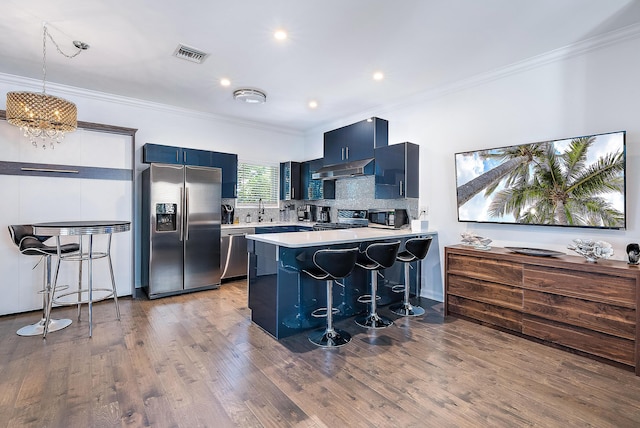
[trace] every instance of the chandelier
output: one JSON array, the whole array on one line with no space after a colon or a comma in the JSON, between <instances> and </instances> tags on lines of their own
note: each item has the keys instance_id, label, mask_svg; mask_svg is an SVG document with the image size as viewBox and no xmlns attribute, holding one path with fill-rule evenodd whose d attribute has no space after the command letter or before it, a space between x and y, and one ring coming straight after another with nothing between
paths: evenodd
<instances>
[{"instance_id":1,"label":"chandelier","mask_svg":"<svg viewBox=\"0 0 640 428\"><path fill-rule=\"evenodd\" d=\"M24 134L36 148L39 144L38 138L42 144L42 148L46 148L46 141L49 140L50 147L54 148L53 140L58 143L64 138L65 133L75 131L77 127L77 109L75 104L62 98L46 94L46 41L48 37L54 44L58 52L68 58L73 58L90 47L85 43L78 41L73 42L78 51L72 55L68 55L63 52L48 31L45 22L43 33L43 85L42 93L28 92L8 92L6 104L6 118L9 123L19 127Z\"/></svg>"}]
</instances>

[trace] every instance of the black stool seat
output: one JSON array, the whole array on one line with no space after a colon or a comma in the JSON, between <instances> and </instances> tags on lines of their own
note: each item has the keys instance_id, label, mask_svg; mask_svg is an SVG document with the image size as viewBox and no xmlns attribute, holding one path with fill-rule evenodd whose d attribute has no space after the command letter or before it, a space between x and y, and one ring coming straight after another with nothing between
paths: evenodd
<instances>
[{"instance_id":1,"label":"black stool seat","mask_svg":"<svg viewBox=\"0 0 640 428\"><path fill-rule=\"evenodd\" d=\"M432 241L431 237L420 237L408 239L405 243L405 249L397 254L397 261L405 263L404 270L404 280L405 284L394 287L394 291L400 292L404 292L404 298L402 303L390 306L389 309L394 313L401 316L417 316L422 315L426 312L421 306L412 306L409 300L410 288L410 279L409 275L410 263L416 261L424 259L428 252ZM416 289L416 295L420 297L420 279L418 278Z\"/></svg>"},{"instance_id":2,"label":"black stool seat","mask_svg":"<svg viewBox=\"0 0 640 428\"><path fill-rule=\"evenodd\" d=\"M315 252L313 256L314 267L303 269L304 273L317 280L326 280L327 307L314 311L313 316L326 316L327 320L326 328L315 331L309 335L309 340L316 345L324 347L336 347L341 346L347 343L351 340L351 336L345 331L333 328L333 315L339 311L333 308L333 281L344 278L351 274L355 266L357 255L359 251L357 247L349 249L322 249Z\"/></svg>"},{"instance_id":3,"label":"black stool seat","mask_svg":"<svg viewBox=\"0 0 640 428\"><path fill-rule=\"evenodd\" d=\"M32 256L41 256L45 258L45 262L43 286L42 292L43 296L43 315L41 320L34 324L23 327L17 331L17 334L23 336L32 336L42 334L44 338L47 332L60 330L71 324L71 320L67 319L63 319L59 320L50 318L50 313L53 296L56 290L52 287L51 280L51 256L58 255L58 251L57 246L50 246L43 243L51 237L34 235L32 225L8 225L10 235L14 243L22 254ZM67 254L79 251L79 244L66 244L60 246L60 254Z\"/></svg>"},{"instance_id":4,"label":"black stool seat","mask_svg":"<svg viewBox=\"0 0 640 428\"><path fill-rule=\"evenodd\" d=\"M389 268L395 263L401 241L395 241L393 242L376 242L368 245L363 253L359 253L356 266L371 271L371 294L362 296L358 300L362 302L366 302L370 303L370 309L367 316L356 318L355 322L362 327L376 329L388 327L393 324L393 321L377 314L377 281L378 270Z\"/></svg>"}]
</instances>

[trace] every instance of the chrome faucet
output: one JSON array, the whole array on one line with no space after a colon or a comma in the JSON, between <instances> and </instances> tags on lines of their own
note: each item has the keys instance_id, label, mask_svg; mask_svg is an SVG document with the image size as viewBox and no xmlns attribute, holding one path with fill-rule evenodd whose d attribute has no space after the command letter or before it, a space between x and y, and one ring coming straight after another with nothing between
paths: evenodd
<instances>
[{"instance_id":1,"label":"chrome faucet","mask_svg":"<svg viewBox=\"0 0 640 428\"><path fill-rule=\"evenodd\" d=\"M264 212L265 214L264 204L262 200L262 198L260 198L258 202L258 222L262 222L263 220Z\"/></svg>"}]
</instances>

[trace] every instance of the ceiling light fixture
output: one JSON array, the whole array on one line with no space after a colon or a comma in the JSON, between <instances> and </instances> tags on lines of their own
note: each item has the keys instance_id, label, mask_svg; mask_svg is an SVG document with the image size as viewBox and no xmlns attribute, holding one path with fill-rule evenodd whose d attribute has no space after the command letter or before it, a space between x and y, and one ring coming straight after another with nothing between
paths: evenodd
<instances>
[{"instance_id":1,"label":"ceiling light fixture","mask_svg":"<svg viewBox=\"0 0 640 428\"><path fill-rule=\"evenodd\" d=\"M287 37L287 33L283 30L279 30L274 33L274 37L278 40L285 40Z\"/></svg>"},{"instance_id":2,"label":"ceiling light fixture","mask_svg":"<svg viewBox=\"0 0 640 428\"><path fill-rule=\"evenodd\" d=\"M28 92L8 92L6 103L6 118L9 123L19 127L34 146L38 148L37 138L41 139L42 147L46 148L45 140L50 139L50 147L54 148L53 140L59 143L64 137L65 133L75 131L77 127L77 109L74 103L61 98L46 94L46 41L47 37L53 42L59 53L71 59L90 47L82 41L73 41L78 50L74 55L66 55L48 32L46 23L43 23L43 88L42 93Z\"/></svg>"},{"instance_id":3,"label":"ceiling light fixture","mask_svg":"<svg viewBox=\"0 0 640 428\"><path fill-rule=\"evenodd\" d=\"M240 101L251 104L260 104L266 102L266 94L261 91L256 89L242 88L243 89L238 89L233 92L234 99Z\"/></svg>"},{"instance_id":4,"label":"ceiling light fixture","mask_svg":"<svg viewBox=\"0 0 640 428\"><path fill-rule=\"evenodd\" d=\"M314 100L311 100L308 104L309 108L314 109L318 107L318 102Z\"/></svg>"},{"instance_id":5,"label":"ceiling light fixture","mask_svg":"<svg viewBox=\"0 0 640 428\"><path fill-rule=\"evenodd\" d=\"M384 74L382 72L378 71L373 74L373 79L377 81L383 80L384 78Z\"/></svg>"},{"instance_id":6,"label":"ceiling light fixture","mask_svg":"<svg viewBox=\"0 0 640 428\"><path fill-rule=\"evenodd\" d=\"M220 81L221 86L226 87L230 86L231 83L229 79L225 78L222 78Z\"/></svg>"}]
</instances>

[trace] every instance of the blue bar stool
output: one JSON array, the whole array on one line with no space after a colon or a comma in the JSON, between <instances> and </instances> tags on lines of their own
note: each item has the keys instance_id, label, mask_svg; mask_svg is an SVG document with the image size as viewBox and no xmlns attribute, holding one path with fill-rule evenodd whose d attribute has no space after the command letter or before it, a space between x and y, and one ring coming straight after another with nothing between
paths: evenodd
<instances>
[{"instance_id":1,"label":"blue bar stool","mask_svg":"<svg viewBox=\"0 0 640 428\"><path fill-rule=\"evenodd\" d=\"M317 346L326 347L337 347L347 344L351 339L350 334L342 330L333 328L333 315L339 311L333 308L333 295L332 291L334 281L347 277L353 270L355 266L357 256L359 251L357 247L350 249L322 249L315 252L313 256L313 261L316 268L303 269L303 272L317 280L326 280L327 307L318 309L311 314L315 317L327 317L327 327L313 332L309 335L309 340Z\"/></svg>"},{"instance_id":2,"label":"blue bar stool","mask_svg":"<svg viewBox=\"0 0 640 428\"><path fill-rule=\"evenodd\" d=\"M409 300L410 288L410 282L409 271L411 262L422 260L426 257L432 241L430 236L425 238L414 238L408 239L405 243L405 250L398 253L396 260L400 262L404 263L404 278L405 284L393 287L393 291L398 292L404 292L404 298L401 304L392 305L388 308L394 313L401 316L419 316L424 314L425 310L419 306L412 306ZM416 287L416 295L420 297L420 279L418 277Z\"/></svg>"},{"instance_id":3,"label":"blue bar stool","mask_svg":"<svg viewBox=\"0 0 640 428\"><path fill-rule=\"evenodd\" d=\"M380 274L379 270L389 268L394 264L398 251L400 245L400 241L386 243L373 243L368 245L363 253L359 253L356 266L371 271L371 294L360 296L357 300L362 303L370 303L370 312L365 316L356 318L355 322L359 325L366 328L377 329L385 328L393 324L393 321L377 314L377 301L380 297L377 294L377 278Z\"/></svg>"},{"instance_id":4,"label":"blue bar stool","mask_svg":"<svg viewBox=\"0 0 640 428\"><path fill-rule=\"evenodd\" d=\"M31 225L9 225L8 227L11 238L22 254L26 255L43 257L45 263L44 267L43 288L40 292L43 296L43 315L41 320L37 323L20 328L16 333L21 336L30 336L43 335L43 339L48 332L60 330L70 325L72 321L68 319L51 319L50 314L53 296L56 290L51 281L51 255L57 255L74 253L79 251L79 244L66 244L60 246L60 254L58 254L57 246L49 246L43 243L51 237L34 235Z\"/></svg>"}]
</instances>

